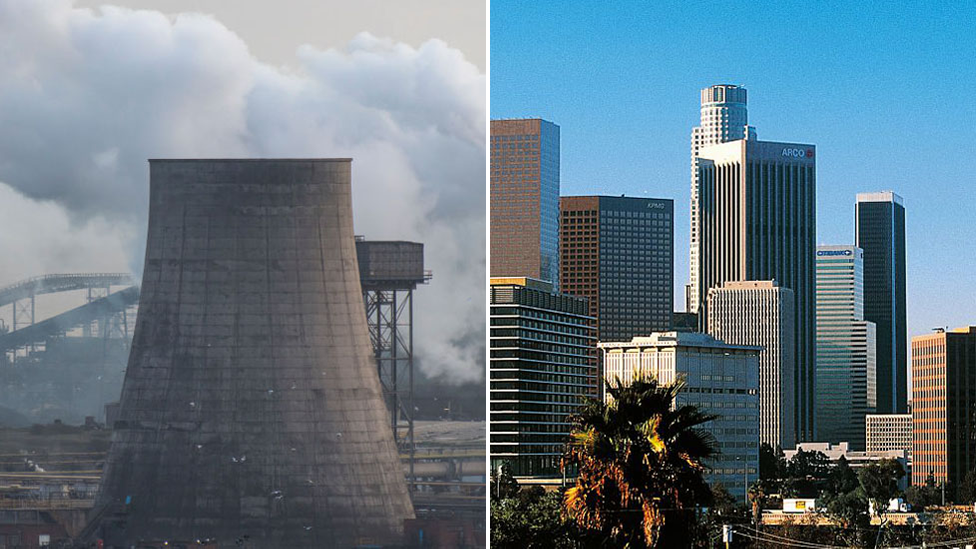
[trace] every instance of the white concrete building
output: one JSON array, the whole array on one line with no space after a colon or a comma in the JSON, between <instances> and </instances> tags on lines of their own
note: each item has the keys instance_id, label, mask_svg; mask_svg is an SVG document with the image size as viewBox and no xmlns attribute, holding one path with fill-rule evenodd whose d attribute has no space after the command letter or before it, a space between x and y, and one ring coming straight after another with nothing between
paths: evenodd
<instances>
[{"instance_id":1,"label":"white concrete building","mask_svg":"<svg viewBox=\"0 0 976 549\"><path fill-rule=\"evenodd\" d=\"M912 414L868 414L865 419L866 427L866 451L880 451L903 450L907 452L910 463L913 440L913 433Z\"/></svg>"},{"instance_id":2,"label":"white concrete building","mask_svg":"<svg viewBox=\"0 0 976 549\"><path fill-rule=\"evenodd\" d=\"M774 280L759 281L726 282L722 287L710 289L708 295L708 333L725 343L763 347L759 360L759 374L760 442L769 444L774 448L792 448L796 442L794 427L794 370L795 364L794 295L791 289L779 287Z\"/></svg>"},{"instance_id":3,"label":"white concrete building","mask_svg":"<svg viewBox=\"0 0 976 549\"><path fill-rule=\"evenodd\" d=\"M710 86L701 90L700 125L693 128L691 138L691 191L690 280L686 290L686 312L697 312L699 304L698 272L699 242L698 180L697 162L699 150L705 146L743 139L755 140L757 136L755 128L748 126L747 97L747 90L741 86L726 84Z\"/></svg>"},{"instance_id":4,"label":"white concrete building","mask_svg":"<svg viewBox=\"0 0 976 549\"><path fill-rule=\"evenodd\" d=\"M759 379L759 347L727 344L706 334L682 332L663 332L644 337L636 337L627 342L601 342L606 385L619 380L625 384L642 375L652 376L664 385L680 381L685 383L676 404L696 406L704 412L719 417L705 425L718 442L720 453L709 462L711 470L706 477L710 483L721 483L737 498L744 500L747 485L758 478L759 416L758 401Z\"/></svg>"}]
</instances>

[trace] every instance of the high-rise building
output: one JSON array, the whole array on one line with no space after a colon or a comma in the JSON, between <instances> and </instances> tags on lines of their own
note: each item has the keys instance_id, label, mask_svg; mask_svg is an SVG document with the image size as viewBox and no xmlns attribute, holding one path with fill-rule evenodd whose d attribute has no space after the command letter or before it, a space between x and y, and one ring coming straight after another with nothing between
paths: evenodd
<instances>
[{"instance_id":1,"label":"high-rise building","mask_svg":"<svg viewBox=\"0 0 976 549\"><path fill-rule=\"evenodd\" d=\"M690 262L690 278L685 295L687 312L697 312L699 302L698 269L699 242L698 179L697 159L700 149L706 146L742 139L756 140L756 129L748 125L747 98L747 90L741 86L726 84L711 86L700 91L700 125L692 129L691 142L691 195Z\"/></svg>"},{"instance_id":2,"label":"high-rise building","mask_svg":"<svg viewBox=\"0 0 976 549\"><path fill-rule=\"evenodd\" d=\"M560 248L561 262L560 283L562 292L589 298L590 316L597 317L598 339L613 341L626 340L632 337L670 329L673 304L673 239L673 201L669 199L654 199L599 196L565 196L560 198Z\"/></svg>"},{"instance_id":3,"label":"high-rise building","mask_svg":"<svg viewBox=\"0 0 976 549\"><path fill-rule=\"evenodd\" d=\"M791 448L795 445L794 424L794 407L795 329L794 293L790 289L778 287L775 281L729 281L720 288L711 288L708 293L708 334L729 344L757 346L762 348L759 357L759 386L760 442L769 444L774 448Z\"/></svg>"},{"instance_id":4,"label":"high-rise building","mask_svg":"<svg viewBox=\"0 0 976 549\"><path fill-rule=\"evenodd\" d=\"M938 483L947 483L950 490L956 490L967 473L976 467L976 416L973 412L973 404L976 400L976 325L914 337L911 341L912 380L913 466L913 485L923 485L930 473Z\"/></svg>"},{"instance_id":5,"label":"high-rise building","mask_svg":"<svg viewBox=\"0 0 976 549\"><path fill-rule=\"evenodd\" d=\"M491 120L490 193L490 250L491 258L490 275L498 277L527 277L549 281L558 290L559 253L558 230L559 221L560 155L559 126L541 119Z\"/></svg>"},{"instance_id":6,"label":"high-rise building","mask_svg":"<svg viewBox=\"0 0 976 549\"><path fill-rule=\"evenodd\" d=\"M759 347L726 344L706 334L682 332L662 332L621 342L600 342L604 363L606 384L619 380L625 384L640 376L651 376L664 385L680 381L685 385L676 398L676 405L694 405L705 413L718 416L704 426L717 440L719 451L709 462L710 469L705 478L711 483L720 483L737 498L744 502L747 484L758 479L759 441L759 416L758 401L759 379Z\"/></svg>"},{"instance_id":7,"label":"high-rise building","mask_svg":"<svg viewBox=\"0 0 976 549\"><path fill-rule=\"evenodd\" d=\"M879 452L895 450L903 450L909 454L909 463L911 463L911 454L913 441L912 430L912 414L868 414L865 419L866 452Z\"/></svg>"},{"instance_id":8,"label":"high-rise building","mask_svg":"<svg viewBox=\"0 0 976 549\"><path fill-rule=\"evenodd\" d=\"M813 396L814 384L815 310L815 277L814 260L816 225L816 176L815 147L811 145L740 140L701 148L698 157L699 177L698 207L699 215L699 321L702 328L708 327L707 293L710 288L721 287L726 281L773 280L794 292L795 315L796 368L794 373L795 415L795 434L798 441L812 440L814 433Z\"/></svg>"},{"instance_id":9,"label":"high-rise building","mask_svg":"<svg viewBox=\"0 0 976 549\"><path fill-rule=\"evenodd\" d=\"M878 400L877 409L879 413L907 413L907 363L906 284L905 210L902 198L893 191L874 193L858 193L855 211L856 245L864 250L864 318L877 324L877 372Z\"/></svg>"},{"instance_id":10,"label":"high-rise building","mask_svg":"<svg viewBox=\"0 0 976 549\"><path fill-rule=\"evenodd\" d=\"M874 323L864 320L863 269L863 250L853 246L818 246L816 253L816 389L817 440L832 443L848 442L853 450L865 450L865 416L875 412L877 399L876 371L876 331Z\"/></svg>"},{"instance_id":11,"label":"high-rise building","mask_svg":"<svg viewBox=\"0 0 976 549\"><path fill-rule=\"evenodd\" d=\"M489 442L492 471L506 461L516 476L557 477L564 446L569 440L570 425L569 417L580 410L584 397L597 397L597 371L594 359L596 340L586 299L554 292L551 283L524 278L492 278L490 282L490 354L489 359L490 385Z\"/></svg>"}]
</instances>

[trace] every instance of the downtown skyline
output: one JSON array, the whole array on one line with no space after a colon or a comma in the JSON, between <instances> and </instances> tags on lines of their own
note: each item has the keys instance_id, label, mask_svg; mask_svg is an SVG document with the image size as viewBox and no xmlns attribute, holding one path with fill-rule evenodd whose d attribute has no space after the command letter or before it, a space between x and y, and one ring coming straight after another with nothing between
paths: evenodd
<instances>
[{"instance_id":1,"label":"downtown skyline","mask_svg":"<svg viewBox=\"0 0 976 549\"><path fill-rule=\"evenodd\" d=\"M506 3L493 3L491 118L539 116L561 126L561 193L666 198L675 200L675 311L684 310L684 285L688 283L689 204L688 141L699 120L698 90L714 84L737 84L749 89L749 124L760 128L762 140L794 140L817 145L817 244L854 244L854 207L857 193L892 190L905 198L908 260L908 336L926 333L934 326L966 325L976 313L976 301L963 298L972 286L976 262L961 222L975 204L976 177L950 159L971 148L973 110L965 100L966 78L947 79L947 70L960 70L952 61L938 59L942 46L958 44L964 18L937 11L914 34L932 39L900 57L888 51L880 37L888 31L903 30L913 20L879 11L871 35L843 36L862 22L864 14L816 13L806 7L794 10L798 19L836 23L828 29L802 27L790 36L783 27L788 10L781 6L764 13L697 13L697 34L682 36L691 24L634 15L631 24L613 27L627 13L591 13L577 6L547 20L544 8L505 10ZM733 22L774 25L769 37L755 36L717 51L696 50L693 38L717 29L721 15ZM865 63L889 67L884 76L862 70ZM806 49L810 55L791 58L780 50ZM789 66L807 58L810 70L796 71ZM812 41L811 35L822 30L835 40ZM932 185L938 181L954 181L933 194ZM571 73L559 72L568 62L579 68ZM952 261L951 276L945 276L945 261ZM848 59L851 50L864 57ZM919 70L932 76L920 81ZM526 41L528 28L536 39ZM552 60L540 67L538 59Z\"/></svg>"}]
</instances>

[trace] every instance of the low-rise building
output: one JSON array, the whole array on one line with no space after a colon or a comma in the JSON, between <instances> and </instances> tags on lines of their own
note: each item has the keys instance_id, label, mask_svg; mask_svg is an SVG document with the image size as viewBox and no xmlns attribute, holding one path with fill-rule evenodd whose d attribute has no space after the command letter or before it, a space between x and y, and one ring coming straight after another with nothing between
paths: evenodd
<instances>
[{"instance_id":1,"label":"low-rise building","mask_svg":"<svg viewBox=\"0 0 976 549\"><path fill-rule=\"evenodd\" d=\"M898 461L907 474L899 481L899 489L903 490L907 488L909 476L911 472L908 459L908 452L904 450L870 451L852 451L848 442L833 444L826 442L799 442L794 449L784 451L785 460L790 461L799 451L810 452L818 452L824 454L831 463L835 464L839 463L840 459L844 458L853 470L879 461L891 459Z\"/></svg>"},{"instance_id":2,"label":"low-rise building","mask_svg":"<svg viewBox=\"0 0 976 549\"><path fill-rule=\"evenodd\" d=\"M706 477L710 483L720 483L740 501L744 500L748 484L758 478L759 443L759 359L760 347L728 344L705 334L673 331L657 333L623 342L600 342L605 374L605 385L619 381L626 384L639 376L652 376L662 384L683 383L676 405L695 405L705 413L716 415L716 419L705 425L718 442L719 452L708 464L712 467Z\"/></svg>"},{"instance_id":3,"label":"low-rise building","mask_svg":"<svg viewBox=\"0 0 976 549\"><path fill-rule=\"evenodd\" d=\"M909 464L911 466L913 437L912 432L912 414L868 414L866 418L866 450L870 452L897 450L903 450L907 452Z\"/></svg>"}]
</instances>

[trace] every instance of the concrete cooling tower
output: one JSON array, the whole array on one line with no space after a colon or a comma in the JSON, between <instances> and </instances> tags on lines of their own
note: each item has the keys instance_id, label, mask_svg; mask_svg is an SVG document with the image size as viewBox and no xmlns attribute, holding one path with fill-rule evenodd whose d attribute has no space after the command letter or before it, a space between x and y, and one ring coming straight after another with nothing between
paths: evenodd
<instances>
[{"instance_id":1,"label":"concrete cooling tower","mask_svg":"<svg viewBox=\"0 0 976 549\"><path fill-rule=\"evenodd\" d=\"M151 160L149 229L138 319L99 501L88 530L90 538L103 538L106 547L216 540L219 547L275 548L342 547L399 543L404 520L414 515L382 395L366 324L353 229L349 159L281 160Z\"/></svg>"}]
</instances>

